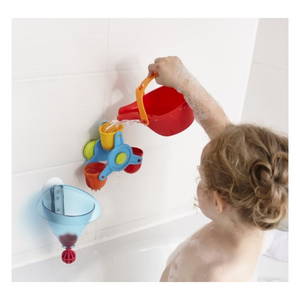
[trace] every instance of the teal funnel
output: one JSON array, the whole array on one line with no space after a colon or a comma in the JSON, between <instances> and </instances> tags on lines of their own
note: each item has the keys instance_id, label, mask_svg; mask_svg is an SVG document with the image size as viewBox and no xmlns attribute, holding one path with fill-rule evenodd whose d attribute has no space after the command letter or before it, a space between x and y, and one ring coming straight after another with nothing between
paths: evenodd
<instances>
[{"instance_id":1,"label":"teal funnel","mask_svg":"<svg viewBox=\"0 0 300 300\"><path fill-rule=\"evenodd\" d=\"M78 239L84 230L87 224L97 219L100 214L100 205L94 197L88 193L75 187L62 184L55 184L46 189L44 188L41 196L38 201L37 208L38 213L46 220L55 235L66 250L62 254L62 260L67 263L71 263L75 261L76 255L72 249L75 245Z\"/></svg>"}]
</instances>

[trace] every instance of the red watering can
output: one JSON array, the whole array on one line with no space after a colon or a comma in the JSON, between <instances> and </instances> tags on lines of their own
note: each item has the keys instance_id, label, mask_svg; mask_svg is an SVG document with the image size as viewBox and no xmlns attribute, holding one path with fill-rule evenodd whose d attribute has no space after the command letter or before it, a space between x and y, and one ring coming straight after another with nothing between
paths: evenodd
<instances>
[{"instance_id":1,"label":"red watering can","mask_svg":"<svg viewBox=\"0 0 300 300\"><path fill-rule=\"evenodd\" d=\"M155 132L163 136L169 136L174 135L183 131L191 125L194 119L194 115L192 109L189 107L182 94L178 93L175 89L164 86L158 88L146 94L144 92L147 86L152 79L158 76L156 72L151 78L147 77L136 90L136 101L119 109L117 118L119 121L126 120L139 120Z\"/></svg>"}]
</instances>

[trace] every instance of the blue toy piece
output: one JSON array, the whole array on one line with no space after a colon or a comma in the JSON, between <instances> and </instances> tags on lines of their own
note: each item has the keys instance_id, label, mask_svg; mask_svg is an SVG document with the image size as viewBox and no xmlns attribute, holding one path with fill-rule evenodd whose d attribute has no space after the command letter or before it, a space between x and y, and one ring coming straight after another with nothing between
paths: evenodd
<instances>
[{"instance_id":1,"label":"blue toy piece","mask_svg":"<svg viewBox=\"0 0 300 300\"><path fill-rule=\"evenodd\" d=\"M94 147L94 155L87 161L86 165L87 165L93 162L103 161L107 161L108 156L110 152L109 150L105 150L102 146L101 144L101 140L99 139L98 139Z\"/></svg>"},{"instance_id":2,"label":"blue toy piece","mask_svg":"<svg viewBox=\"0 0 300 300\"><path fill-rule=\"evenodd\" d=\"M103 149L100 138L96 143L94 149L94 154L91 158L86 164L87 165L93 162L103 161L107 161L107 165L103 171L100 174L98 178L102 181L106 179L112 172L117 171L121 171L125 169L128 165L132 165L141 164L142 160L142 157L137 155L133 154L132 148L128 145L124 143L123 135L121 131L117 131L114 136L114 147L111 151Z\"/></svg>"}]
</instances>

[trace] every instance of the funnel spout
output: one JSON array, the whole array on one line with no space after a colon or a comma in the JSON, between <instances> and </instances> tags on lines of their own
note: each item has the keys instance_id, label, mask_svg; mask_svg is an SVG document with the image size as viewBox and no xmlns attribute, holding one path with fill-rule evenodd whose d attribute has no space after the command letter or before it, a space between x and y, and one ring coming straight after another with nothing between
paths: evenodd
<instances>
[{"instance_id":1,"label":"funnel spout","mask_svg":"<svg viewBox=\"0 0 300 300\"><path fill-rule=\"evenodd\" d=\"M127 105L120 108L119 107L117 119L120 121L127 120L141 120L140 117L140 116L136 102Z\"/></svg>"}]
</instances>

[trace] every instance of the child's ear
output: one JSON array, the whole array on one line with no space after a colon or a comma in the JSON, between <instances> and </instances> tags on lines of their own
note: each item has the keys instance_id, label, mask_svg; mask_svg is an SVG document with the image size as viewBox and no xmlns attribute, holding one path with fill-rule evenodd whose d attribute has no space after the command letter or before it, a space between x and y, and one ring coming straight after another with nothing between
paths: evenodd
<instances>
[{"instance_id":1,"label":"child's ear","mask_svg":"<svg viewBox=\"0 0 300 300\"><path fill-rule=\"evenodd\" d=\"M226 209L227 203L225 202L217 191L215 191L213 192L214 196L214 202L215 208L217 212L217 213L221 213Z\"/></svg>"}]
</instances>

